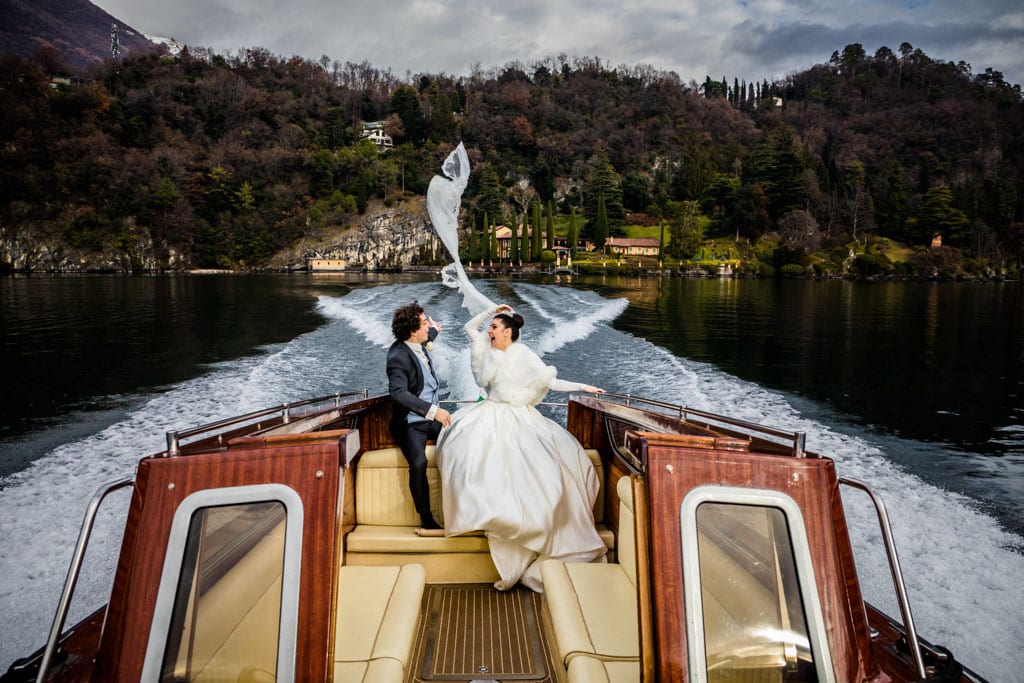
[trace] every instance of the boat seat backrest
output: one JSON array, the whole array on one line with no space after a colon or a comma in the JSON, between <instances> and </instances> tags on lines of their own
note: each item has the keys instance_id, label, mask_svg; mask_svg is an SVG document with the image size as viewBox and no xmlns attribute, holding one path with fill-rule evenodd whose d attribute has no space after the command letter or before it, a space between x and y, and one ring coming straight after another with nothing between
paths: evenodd
<instances>
[{"instance_id":1,"label":"boat seat backrest","mask_svg":"<svg viewBox=\"0 0 1024 683\"><path fill-rule=\"evenodd\" d=\"M389 526L418 526L420 522L409 488L408 464L399 447L393 447L366 451L360 456L356 464L355 494L356 523L362 525ZM433 445L427 445L426 452L428 464L427 475L430 488L431 505L436 517L441 516L440 479L436 465Z\"/></svg>"},{"instance_id":2,"label":"boat seat backrest","mask_svg":"<svg viewBox=\"0 0 1024 683\"><path fill-rule=\"evenodd\" d=\"M564 677L557 677L570 683L590 683L594 681L640 681L640 660L634 512L631 477L621 477L615 485L619 500L619 515L617 536L618 563L570 563L557 560L547 560L542 564L541 571L545 588L544 599L554 632L556 657L564 667Z\"/></svg>"},{"instance_id":3,"label":"boat seat backrest","mask_svg":"<svg viewBox=\"0 0 1024 683\"><path fill-rule=\"evenodd\" d=\"M355 492L356 524L382 526L418 526L420 521L410 494L408 480L408 465L399 447L392 447L365 451L356 462ZM427 445L426 452L428 465L427 474L430 490L432 511L439 521L443 521L440 478L436 463L434 445ZM603 522L603 510L604 473L597 450L586 451L594 465L599 482L599 491L594 510L596 524Z\"/></svg>"},{"instance_id":4,"label":"boat seat backrest","mask_svg":"<svg viewBox=\"0 0 1024 683\"><path fill-rule=\"evenodd\" d=\"M619 524L618 529L617 552L618 561L627 577L635 586L637 582L635 522L631 479L627 476L623 476L617 481L616 490L619 500Z\"/></svg>"}]
</instances>

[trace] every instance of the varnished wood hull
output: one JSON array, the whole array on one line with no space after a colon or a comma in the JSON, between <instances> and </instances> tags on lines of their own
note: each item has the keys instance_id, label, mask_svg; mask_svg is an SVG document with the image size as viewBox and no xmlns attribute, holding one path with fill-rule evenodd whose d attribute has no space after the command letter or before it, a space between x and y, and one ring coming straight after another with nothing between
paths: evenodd
<instances>
[{"instance_id":1,"label":"varnished wood hull","mask_svg":"<svg viewBox=\"0 0 1024 683\"><path fill-rule=\"evenodd\" d=\"M633 476L641 680L650 681L687 681L695 660L688 634L686 572L680 509L689 493L706 485L780 492L795 503L805 523L816 581L815 597L824 615L831 670L836 681L919 681L903 629L862 600L833 461L800 452L775 440L699 420L581 396L568 404L567 427L585 447L599 451L604 485L603 520L609 529L619 530L618 479ZM66 633L48 681L139 681L157 599L157 583L168 547L168 533L175 510L190 494L212 487L228 488L274 481L295 491L306 507L298 598L301 614L293 678L299 681L330 681L334 642L337 569L344 561L345 536L356 526L355 480L361 453L394 446L388 427L391 408L388 397L373 397L333 407L329 419L311 420L312 432L289 428L288 419L274 418L194 440L172 458L164 452L140 461L109 605ZM460 595L481 597L479 607L443 605L440 590L429 589L424 597L415 661L407 680L465 680L473 672L486 679L501 672L508 680L556 681L564 678L538 595L499 596L485 585L475 585ZM497 637L502 643L518 643L514 658L465 653L476 642L499 642L479 632L495 613L495 607L520 614L520 626ZM946 652L922 642L922 654L934 680L979 681L978 676L962 671ZM14 665L0 682L34 680L40 653ZM462 631L441 637L435 626L461 609Z\"/></svg>"}]
</instances>

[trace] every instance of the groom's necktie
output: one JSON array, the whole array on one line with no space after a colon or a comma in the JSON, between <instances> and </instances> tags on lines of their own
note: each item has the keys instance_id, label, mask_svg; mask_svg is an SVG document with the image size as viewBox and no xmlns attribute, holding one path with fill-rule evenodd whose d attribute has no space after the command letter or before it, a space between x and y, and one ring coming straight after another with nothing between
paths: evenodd
<instances>
[{"instance_id":1,"label":"groom's necktie","mask_svg":"<svg viewBox=\"0 0 1024 683\"><path fill-rule=\"evenodd\" d=\"M421 346L422 351L427 363L428 368L436 381L437 377L432 364L432 360L430 355L426 348Z\"/></svg>"}]
</instances>

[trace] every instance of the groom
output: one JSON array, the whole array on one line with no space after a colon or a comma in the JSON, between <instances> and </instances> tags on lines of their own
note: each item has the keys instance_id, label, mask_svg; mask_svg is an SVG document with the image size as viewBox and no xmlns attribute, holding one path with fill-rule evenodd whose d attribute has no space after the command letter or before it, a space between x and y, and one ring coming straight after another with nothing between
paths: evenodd
<instances>
[{"instance_id":1,"label":"groom","mask_svg":"<svg viewBox=\"0 0 1024 683\"><path fill-rule=\"evenodd\" d=\"M441 428L451 425L451 414L439 406L439 383L426 345L441 331L441 326L428 318L419 304L415 302L395 310L392 322L392 330L395 340L388 352L386 365L390 394L393 404L393 416L390 426L391 433L400 446L409 466L409 484L412 497L424 529L441 529L431 513L425 447L428 440L438 438Z\"/></svg>"}]
</instances>

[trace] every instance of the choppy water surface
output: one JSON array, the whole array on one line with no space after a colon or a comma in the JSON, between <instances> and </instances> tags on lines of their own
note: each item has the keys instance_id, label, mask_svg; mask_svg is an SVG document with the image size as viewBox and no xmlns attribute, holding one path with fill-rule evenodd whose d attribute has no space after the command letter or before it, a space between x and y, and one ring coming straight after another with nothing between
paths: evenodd
<instances>
[{"instance_id":1,"label":"choppy water surface","mask_svg":"<svg viewBox=\"0 0 1024 683\"><path fill-rule=\"evenodd\" d=\"M1021 680L1024 601L1018 578L1024 576L1019 517L1022 499L1021 316L1016 289L947 292L910 284L901 292L849 289L849 283L826 283L816 290L771 291L777 283L604 281L552 284L484 280L478 284L492 299L511 302L528 320L522 336L567 378L807 433L809 449L834 457L841 474L868 482L888 503L920 634L951 648L958 658L993 681ZM101 484L132 475L139 456L162 449L164 433L262 407L345 389L385 390L384 361L392 309L416 298L447 326L434 351L452 398L473 397L459 296L435 281L305 277L193 279L182 285L162 280L50 281L48 294L0 280L4 368L22 383L35 381L32 410L12 411L7 391L1 428L0 533L0 667L42 645L87 500ZM80 618L107 600L128 495L115 496L98 523L71 619ZM897 616L873 512L855 495L845 495L866 599ZM84 343L47 348L71 334L83 334ZM27 301L52 321L30 330L36 318ZM66 298L64 313L52 313L54 292ZM73 358L51 374L45 369L54 357ZM106 383L95 375L118 374L120 383ZM71 333L71 323L93 330ZM960 326L948 321L971 316Z\"/></svg>"}]
</instances>

